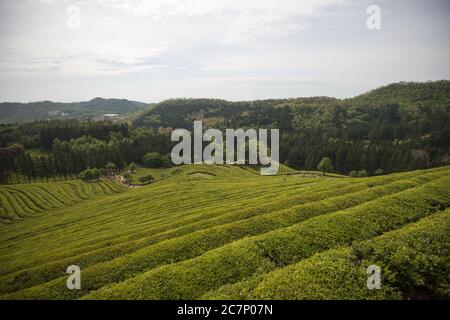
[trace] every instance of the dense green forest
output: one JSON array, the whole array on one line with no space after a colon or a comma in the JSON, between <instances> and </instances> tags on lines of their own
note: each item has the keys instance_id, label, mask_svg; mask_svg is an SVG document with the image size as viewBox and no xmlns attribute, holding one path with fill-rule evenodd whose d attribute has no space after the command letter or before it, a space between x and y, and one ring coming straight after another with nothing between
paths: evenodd
<instances>
[{"instance_id":1,"label":"dense green forest","mask_svg":"<svg viewBox=\"0 0 450 320\"><path fill-rule=\"evenodd\" d=\"M64 120L39 121L14 125L0 125L0 181L20 181L21 176L28 181L45 180L52 178L66 178L82 172L87 168L104 168L106 164L113 163L116 170L121 170L133 162L140 163L146 153L151 151L161 155L169 153L171 149L170 132L159 131L145 128L131 128L125 123L103 121L79 120Z\"/></svg>"},{"instance_id":2,"label":"dense green forest","mask_svg":"<svg viewBox=\"0 0 450 320\"><path fill-rule=\"evenodd\" d=\"M63 178L79 173L88 168L104 168L109 161L119 170L132 163L144 164L145 155L149 153L162 157L155 162L167 165L167 156L174 144L169 140L172 129L181 128L192 130L193 120L203 120L204 128L280 128L280 161L296 169L315 170L324 157L330 158L335 172L348 174L352 171L364 171L370 175L438 166L450 164L450 80L421 83L398 83L389 85L350 99L339 99L324 97L239 102L211 99L173 99L159 103L130 123L86 120L45 120L15 124L0 124L0 181L5 182L19 176L31 181L56 177Z\"/></svg>"},{"instance_id":3,"label":"dense green forest","mask_svg":"<svg viewBox=\"0 0 450 320\"><path fill-rule=\"evenodd\" d=\"M103 116L104 114L115 113L125 115L143 110L149 106L149 104L123 99L111 99L95 98L89 101L70 103L63 103L46 101L27 103L18 103L8 102L0 103L0 123L10 123L31 121L36 120L59 119L68 119L72 118L83 119L89 119Z\"/></svg>"},{"instance_id":4,"label":"dense green forest","mask_svg":"<svg viewBox=\"0 0 450 320\"><path fill-rule=\"evenodd\" d=\"M163 127L192 129L192 124L195 119L202 119L205 127L222 128L280 128L280 157L282 162L299 169L314 170L322 158L326 156L332 159L336 171L342 173L364 169L372 175L378 168L388 172L416 169L442 165L450 163L449 153L450 131L450 80L421 83L396 83L372 91L354 98L341 100L327 97L302 98L283 100L268 100L241 102L207 99L179 99L163 101L134 121L134 126L154 128Z\"/></svg>"}]
</instances>

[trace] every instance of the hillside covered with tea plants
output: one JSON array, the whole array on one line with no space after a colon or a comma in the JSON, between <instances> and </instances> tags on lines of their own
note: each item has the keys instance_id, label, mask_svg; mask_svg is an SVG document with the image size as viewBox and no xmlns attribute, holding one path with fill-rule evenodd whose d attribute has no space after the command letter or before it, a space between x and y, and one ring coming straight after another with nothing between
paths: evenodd
<instances>
[{"instance_id":1,"label":"hillside covered with tea plants","mask_svg":"<svg viewBox=\"0 0 450 320\"><path fill-rule=\"evenodd\" d=\"M86 183L75 180L0 186L1 215L0 232L0 299L404 299L449 298L450 200L450 166L372 177L354 178L310 172L299 172L285 168L278 176L260 176L257 171L245 167L194 165L166 169L153 184L140 187L126 188L112 181ZM370 265L381 266L382 290L368 290L366 268ZM66 268L77 264L81 269L81 290L69 290L66 286L67 277Z\"/></svg>"}]
</instances>

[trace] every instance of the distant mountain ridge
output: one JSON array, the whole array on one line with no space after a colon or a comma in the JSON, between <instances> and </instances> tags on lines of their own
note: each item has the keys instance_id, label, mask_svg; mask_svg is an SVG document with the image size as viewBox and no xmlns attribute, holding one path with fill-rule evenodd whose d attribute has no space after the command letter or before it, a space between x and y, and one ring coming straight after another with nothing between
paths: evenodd
<instances>
[{"instance_id":1,"label":"distant mountain ridge","mask_svg":"<svg viewBox=\"0 0 450 320\"><path fill-rule=\"evenodd\" d=\"M144 110L150 106L150 104L124 99L106 99L98 97L91 100L83 102L63 103L59 102L45 101L26 103L20 103L8 102L0 103L0 123L10 123L31 121L35 120L56 119L72 118L87 119L102 117L103 114L116 114L124 115Z\"/></svg>"},{"instance_id":2,"label":"distant mountain ridge","mask_svg":"<svg viewBox=\"0 0 450 320\"><path fill-rule=\"evenodd\" d=\"M193 98L170 99L161 102L139 115L134 121L135 126L144 126L154 128L162 127L183 128L191 128L193 119L201 119L209 124L219 127L258 127L262 125L273 126L283 129L287 126L291 128L292 121L303 122L315 115L320 124L331 119L321 117L334 109L333 120L330 124L334 126L339 120L334 117L345 117L352 120L356 119L367 122L383 117L384 111L393 112L405 122L413 120L423 120L433 114L437 120L448 119L450 104L450 80L440 80L440 81L418 82L399 82L380 87L351 98L341 99L323 96L282 99L272 99L248 101L229 101L221 99Z\"/></svg>"},{"instance_id":3,"label":"distant mountain ridge","mask_svg":"<svg viewBox=\"0 0 450 320\"><path fill-rule=\"evenodd\" d=\"M185 127L191 123L193 118L211 118L213 124L221 125L233 123L236 118L241 122L243 114L248 121L244 124L259 125L263 122L272 123L273 121L260 113L272 113L273 109L280 111L283 107L287 107L295 113L299 106L318 109L336 106L372 108L389 104L396 104L406 109L412 106L420 107L441 108L450 105L450 80L441 80L439 81L417 82L399 82L380 87L354 97L345 99L324 96L291 98L287 99L272 99L234 102L221 99L193 98L169 99L156 104L152 104L124 99L106 99L98 97L84 102L65 103L48 101L25 103L6 102L0 103L0 123L11 123L37 120L70 118L85 119L96 119L105 114L117 113L121 115L139 112L134 117L134 124L150 127ZM249 113L259 113L257 121L247 118ZM281 119L282 123L288 119Z\"/></svg>"}]
</instances>

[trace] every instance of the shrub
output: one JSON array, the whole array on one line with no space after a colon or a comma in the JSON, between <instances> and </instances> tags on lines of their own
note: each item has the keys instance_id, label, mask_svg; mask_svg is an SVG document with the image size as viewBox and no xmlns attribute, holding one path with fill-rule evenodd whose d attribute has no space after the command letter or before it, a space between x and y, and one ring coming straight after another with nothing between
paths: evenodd
<instances>
[{"instance_id":1,"label":"shrub","mask_svg":"<svg viewBox=\"0 0 450 320\"><path fill-rule=\"evenodd\" d=\"M384 173L383 169L379 168L380 169L375 170L374 175L382 175Z\"/></svg>"},{"instance_id":2,"label":"shrub","mask_svg":"<svg viewBox=\"0 0 450 320\"><path fill-rule=\"evenodd\" d=\"M367 177L368 175L367 171L365 170L360 170L359 172L358 170L357 176L360 177Z\"/></svg>"},{"instance_id":3,"label":"shrub","mask_svg":"<svg viewBox=\"0 0 450 320\"><path fill-rule=\"evenodd\" d=\"M80 173L80 179L86 182L95 181L93 180L98 181L100 178L101 174L100 170L96 168L90 169L89 168Z\"/></svg>"},{"instance_id":4,"label":"shrub","mask_svg":"<svg viewBox=\"0 0 450 320\"><path fill-rule=\"evenodd\" d=\"M163 156L157 152L149 152L145 154L142 161L144 165L148 167L155 168L164 167L165 165L165 161Z\"/></svg>"},{"instance_id":5,"label":"shrub","mask_svg":"<svg viewBox=\"0 0 450 320\"><path fill-rule=\"evenodd\" d=\"M142 161L145 166L152 168L170 167L172 166L172 162L169 156L167 155L162 155L157 152L149 152L144 155L144 156Z\"/></svg>"},{"instance_id":6,"label":"shrub","mask_svg":"<svg viewBox=\"0 0 450 320\"><path fill-rule=\"evenodd\" d=\"M164 157L163 155L163 166L169 168L173 166L173 163L170 156L169 155L165 155Z\"/></svg>"},{"instance_id":7,"label":"shrub","mask_svg":"<svg viewBox=\"0 0 450 320\"><path fill-rule=\"evenodd\" d=\"M329 172L333 171L333 166L330 158L326 157L324 157L320 162L317 167L319 171L323 172L321 173Z\"/></svg>"},{"instance_id":8,"label":"shrub","mask_svg":"<svg viewBox=\"0 0 450 320\"><path fill-rule=\"evenodd\" d=\"M349 176L352 177L357 177L358 176L358 172L356 171L350 171Z\"/></svg>"},{"instance_id":9,"label":"shrub","mask_svg":"<svg viewBox=\"0 0 450 320\"><path fill-rule=\"evenodd\" d=\"M99 169L95 168L92 169L92 173L94 180L98 180L97 181L100 179L101 175L101 171Z\"/></svg>"},{"instance_id":10,"label":"shrub","mask_svg":"<svg viewBox=\"0 0 450 320\"><path fill-rule=\"evenodd\" d=\"M93 178L93 177L91 169L87 169L85 170L79 174L80 179L86 182L88 182L94 179Z\"/></svg>"},{"instance_id":11,"label":"shrub","mask_svg":"<svg viewBox=\"0 0 450 320\"><path fill-rule=\"evenodd\" d=\"M154 182L155 180L155 178L150 174L149 174L139 177L139 181L143 184L149 184Z\"/></svg>"},{"instance_id":12,"label":"shrub","mask_svg":"<svg viewBox=\"0 0 450 320\"><path fill-rule=\"evenodd\" d=\"M136 167L135 163L132 162L129 166L129 168L128 168L131 173L134 173L136 169Z\"/></svg>"},{"instance_id":13,"label":"shrub","mask_svg":"<svg viewBox=\"0 0 450 320\"><path fill-rule=\"evenodd\" d=\"M132 179L132 177L130 173L129 172L125 172L123 175L124 178L126 183L130 183Z\"/></svg>"}]
</instances>

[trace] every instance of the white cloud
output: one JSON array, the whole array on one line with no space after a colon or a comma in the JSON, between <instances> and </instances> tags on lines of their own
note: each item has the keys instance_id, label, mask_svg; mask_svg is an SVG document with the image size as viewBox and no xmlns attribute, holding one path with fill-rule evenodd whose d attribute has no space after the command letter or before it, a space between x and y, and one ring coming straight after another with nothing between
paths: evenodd
<instances>
[{"instance_id":1,"label":"white cloud","mask_svg":"<svg viewBox=\"0 0 450 320\"><path fill-rule=\"evenodd\" d=\"M304 29L303 17L313 15L330 6L343 6L353 1L351 0L249 0L244 1L232 0L154 0L150 1L140 0L98 0L99 4L105 7L137 16L144 17L152 21L172 21L201 20L205 21L206 27L219 29L221 36L220 43L232 43L238 41L244 42L267 35L281 36L299 32Z\"/></svg>"},{"instance_id":2,"label":"white cloud","mask_svg":"<svg viewBox=\"0 0 450 320\"><path fill-rule=\"evenodd\" d=\"M140 46L130 42L110 42L96 43L79 41L75 42L60 43L59 41L53 41L39 47L34 47L35 43L26 41L12 43L0 49L0 55L2 59L0 63L0 72L8 74L26 74L31 72L35 75L45 76L52 75L75 76L90 76L120 74L132 72L145 72L157 69L171 67L167 65L159 63L152 63L152 59L158 58L168 49L163 47L156 48Z\"/></svg>"},{"instance_id":3,"label":"white cloud","mask_svg":"<svg viewBox=\"0 0 450 320\"><path fill-rule=\"evenodd\" d=\"M196 47L216 47L224 44L247 43L269 38L276 38L298 33L305 29L304 17L313 15L333 5L343 5L351 0L248 0L244 1L228 0L100 0L96 2L61 0L42 0L38 3L27 0L19 5L11 4L9 9L28 23L21 29L12 30L20 34L0 33L5 44L0 49L0 72L7 75L23 76L28 74L44 76L52 75L73 76L89 76L149 72L194 60L199 53L195 52ZM67 25L68 14L67 5L80 5L81 22L79 30L68 30ZM8 2L6 4L4 10L8 10ZM18 17L10 17L15 21Z\"/></svg>"},{"instance_id":4,"label":"white cloud","mask_svg":"<svg viewBox=\"0 0 450 320\"><path fill-rule=\"evenodd\" d=\"M196 18L213 16L223 18L229 18L233 19L239 16L255 17L256 16L263 16L269 20L284 19L288 17L311 15L324 8L332 5L337 6L348 4L351 0L248 0L244 1L234 0L154 0L150 1L144 0L98 0L98 3L103 6L125 11L135 15L146 16L152 19L160 20L187 17Z\"/></svg>"},{"instance_id":5,"label":"white cloud","mask_svg":"<svg viewBox=\"0 0 450 320\"><path fill-rule=\"evenodd\" d=\"M375 32L366 29L366 9L371 0L93 0L18 0L14 1L0 1L0 100L40 100L44 99L81 100L100 95L121 97L151 101L183 96L200 96L238 99L308 95L317 94L321 95L348 96L389 82L401 80L423 80L447 78L450 73L448 36L449 22L447 0L435 0L441 4L426 10L426 0L410 0L407 7L403 1L378 0L382 13L382 30ZM68 30L68 5L80 5L81 19L80 29Z\"/></svg>"}]
</instances>

